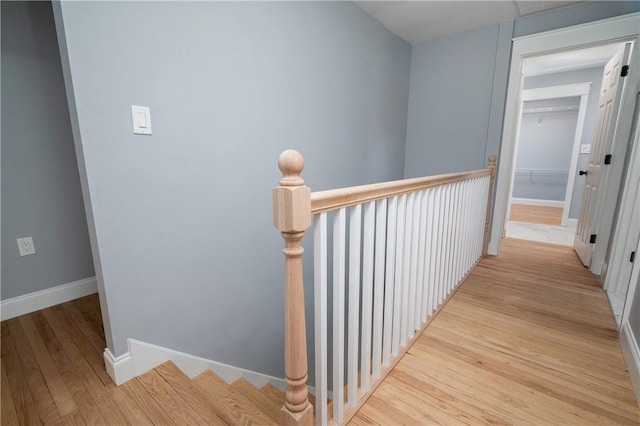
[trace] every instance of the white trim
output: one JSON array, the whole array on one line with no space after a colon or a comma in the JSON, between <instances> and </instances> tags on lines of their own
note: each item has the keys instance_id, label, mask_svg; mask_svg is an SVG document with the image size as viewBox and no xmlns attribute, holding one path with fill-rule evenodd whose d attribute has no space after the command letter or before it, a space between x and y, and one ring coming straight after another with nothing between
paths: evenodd
<instances>
[{"instance_id":1,"label":"white trim","mask_svg":"<svg viewBox=\"0 0 640 426\"><path fill-rule=\"evenodd\" d=\"M2 321L33 312L66 302L92 294L97 293L97 283L95 277L90 277L73 282L20 296L4 300L0 304L0 317Z\"/></svg>"},{"instance_id":2,"label":"white trim","mask_svg":"<svg viewBox=\"0 0 640 426\"><path fill-rule=\"evenodd\" d=\"M640 198L636 199L640 190L640 119L636 124L632 152L629 160L624 190L616 222L610 254L606 262L612 267L606 274L602 273L604 280L604 289L618 291L629 283L628 279L631 275L634 266L627 261L630 252L636 247L637 241L640 236L640 223L635 219L640 212ZM635 92L640 93L640 81ZM636 95L639 100L640 96Z\"/></svg>"},{"instance_id":3,"label":"white trim","mask_svg":"<svg viewBox=\"0 0 640 426\"><path fill-rule=\"evenodd\" d=\"M638 405L640 406L640 349L634 335L629 322L624 322L622 325L619 338L620 344L625 362Z\"/></svg>"},{"instance_id":4,"label":"white trim","mask_svg":"<svg viewBox=\"0 0 640 426\"><path fill-rule=\"evenodd\" d=\"M240 378L244 378L257 388L270 384L283 391L286 389L286 382L282 379L214 361L133 339L128 339L129 352L118 357L114 356L108 348L104 351L105 364L107 372L117 386L129 380L139 376L167 361L171 361L189 377L193 378L206 370L211 370L229 384Z\"/></svg>"},{"instance_id":5,"label":"white trim","mask_svg":"<svg viewBox=\"0 0 640 426\"><path fill-rule=\"evenodd\" d=\"M562 225L562 226L576 228L577 226L578 219L576 218L568 218L566 222L566 225Z\"/></svg>"},{"instance_id":6,"label":"white trim","mask_svg":"<svg viewBox=\"0 0 640 426\"><path fill-rule=\"evenodd\" d=\"M622 16L514 39L507 94L501 148L499 159L494 214L492 223L488 248L488 254L497 255L500 247L500 242L504 229L509 201L512 175L514 163L514 150L516 138L517 124L520 112L521 98L521 73L525 57L621 41L636 40L638 36L638 21L640 17L640 12ZM623 94L623 98L627 98L629 94ZM626 117L623 126L627 126ZM616 139L621 138L620 131ZM628 91L630 84L624 90Z\"/></svg>"},{"instance_id":7,"label":"white trim","mask_svg":"<svg viewBox=\"0 0 640 426\"><path fill-rule=\"evenodd\" d=\"M588 95L589 93L592 82L586 82L584 83L579 83L556 86L552 86L523 90L522 101L530 101L550 99L580 96Z\"/></svg>"},{"instance_id":8,"label":"white trim","mask_svg":"<svg viewBox=\"0 0 640 426\"><path fill-rule=\"evenodd\" d=\"M527 205L532 206L552 207L561 208L565 205L563 201L549 200L536 199L522 198L511 198L511 204Z\"/></svg>"}]
</instances>

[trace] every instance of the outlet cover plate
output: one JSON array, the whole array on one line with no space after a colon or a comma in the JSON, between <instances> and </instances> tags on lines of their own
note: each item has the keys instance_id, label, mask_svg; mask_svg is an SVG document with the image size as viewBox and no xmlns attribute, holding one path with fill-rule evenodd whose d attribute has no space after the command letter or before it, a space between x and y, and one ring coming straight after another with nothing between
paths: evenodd
<instances>
[{"instance_id":1,"label":"outlet cover plate","mask_svg":"<svg viewBox=\"0 0 640 426\"><path fill-rule=\"evenodd\" d=\"M33 242L32 237L24 237L26 238L21 238L17 239L17 242L19 250L20 256L24 256L31 255L35 254L35 248Z\"/></svg>"}]
</instances>

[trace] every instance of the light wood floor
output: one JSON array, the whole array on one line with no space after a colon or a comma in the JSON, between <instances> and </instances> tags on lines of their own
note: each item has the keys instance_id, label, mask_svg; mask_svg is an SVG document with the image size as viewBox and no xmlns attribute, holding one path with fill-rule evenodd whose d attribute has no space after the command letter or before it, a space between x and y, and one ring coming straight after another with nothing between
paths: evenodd
<instances>
[{"instance_id":1,"label":"light wood floor","mask_svg":"<svg viewBox=\"0 0 640 426\"><path fill-rule=\"evenodd\" d=\"M449 302L354 418L351 424L510 424L567 425L640 424L640 415L620 351L614 321L598 279L584 269L570 247L505 239L499 257L484 258Z\"/></svg>"},{"instance_id":2,"label":"light wood floor","mask_svg":"<svg viewBox=\"0 0 640 426\"><path fill-rule=\"evenodd\" d=\"M479 424L484 423L554 425L639 424L640 416L623 363L611 314L598 282L579 262L570 248L506 239L500 257L484 259L354 419L352 424ZM101 425L219 424L206 418L202 395L190 396L187 384L175 385L177 374L166 365L116 388L105 372L102 355L105 344L97 297L94 295L1 323L1 403L2 425L75 424ZM221 417L220 423L245 423L242 408L236 414Z\"/></svg>"},{"instance_id":3,"label":"light wood floor","mask_svg":"<svg viewBox=\"0 0 640 426\"><path fill-rule=\"evenodd\" d=\"M563 209L556 207L535 206L511 203L511 208L509 220L522 222L560 226L561 224Z\"/></svg>"}]
</instances>

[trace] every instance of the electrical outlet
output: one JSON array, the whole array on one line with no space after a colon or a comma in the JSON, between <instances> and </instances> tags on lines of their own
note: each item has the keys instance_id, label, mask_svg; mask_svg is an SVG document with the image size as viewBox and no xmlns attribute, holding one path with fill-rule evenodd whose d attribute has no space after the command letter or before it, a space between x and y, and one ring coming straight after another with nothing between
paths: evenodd
<instances>
[{"instance_id":1,"label":"electrical outlet","mask_svg":"<svg viewBox=\"0 0 640 426\"><path fill-rule=\"evenodd\" d=\"M17 239L17 242L19 250L20 256L25 256L35 254L35 248L33 242L32 237L27 237L23 238Z\"/></svg>"}]
</instances>

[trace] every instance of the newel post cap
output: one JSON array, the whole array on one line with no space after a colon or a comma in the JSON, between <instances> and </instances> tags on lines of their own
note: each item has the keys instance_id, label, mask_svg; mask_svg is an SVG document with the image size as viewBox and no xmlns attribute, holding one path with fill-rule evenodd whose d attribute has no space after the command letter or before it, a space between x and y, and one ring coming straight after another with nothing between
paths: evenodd
<instances>
[{"instance_id":1,"label":"newel post cap","mask_svg":"<svg viewBox=\"0 0 640 426\"><path fill-rule=\"evenodd\" d=\"M304 181L301 175L301 173L304 167L304 159L301 153L293 149L289 149L284 151L279 155L278 166L283 175L279 183L282 186L300 186L304 185Z\"/></svg>"},{"instance_id":2,"label":"newel post cap","mask_svg":"<svg viewBox=\"0 0 640 426\"><path fill-rule=\"evenodd\" d=\"M303 231L311 225L311 192L309 187L305 186L301 173L304 167L304 158L298 151L289 149L280 154L278 162L278 166L283 175L279 182L279 186L273 189L273 202L274 226L283 232L299 232Z\"/></svg>"}]
</instances>

